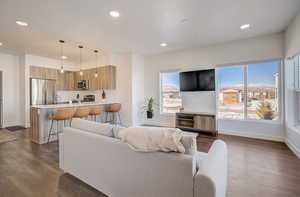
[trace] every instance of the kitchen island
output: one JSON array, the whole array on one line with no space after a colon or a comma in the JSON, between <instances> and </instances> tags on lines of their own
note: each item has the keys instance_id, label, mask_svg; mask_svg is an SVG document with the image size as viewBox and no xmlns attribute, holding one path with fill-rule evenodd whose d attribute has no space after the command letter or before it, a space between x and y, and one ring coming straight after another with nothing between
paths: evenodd
<instances>
[{"instance_id":1,"label":"kitchen island","mask_svg":"<svg viewBox=\"0 0 300 197\"><path fill-rule=\"evenodd\" d=\"M47 143L47 141L48 135L50 130L51 120L49 120L49 116L57 109L62 108L70 108L87 107L92 106L105 105L106 107L117 102L110 102L105 101L101 102L90 102L82 103L64 104L60 104L38 105L33 105L31 106L30 115L30 122L31 126L30 129L30 133L31 141L38 144L43 144ZM53 129L57 131L57 126L59 131L63 131L64 122L60 120L58 124L53 124ZM54 141L57 140L56 136L52 136L50 141ZM99 120L104 118L102 117L104 113L102 115L98 117L98 122Z\"/></svg>"}]
</instances>

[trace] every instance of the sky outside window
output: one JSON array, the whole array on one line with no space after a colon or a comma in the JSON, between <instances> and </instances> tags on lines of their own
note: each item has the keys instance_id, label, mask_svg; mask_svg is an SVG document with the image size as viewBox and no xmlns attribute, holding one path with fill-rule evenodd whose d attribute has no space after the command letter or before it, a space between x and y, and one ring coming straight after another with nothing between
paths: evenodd
<instances>
[{"instance_id":1,"label":"sky outside window","mask_svg":"<svg viewBox=\"0 0 300 197\"><path fill-rule=\"evenodd\" d=\"M163 77L162 78L162 85L165 86L179 86L179 72L170 72L166 73L162 73Z\"/></svg>"}]
</instances>

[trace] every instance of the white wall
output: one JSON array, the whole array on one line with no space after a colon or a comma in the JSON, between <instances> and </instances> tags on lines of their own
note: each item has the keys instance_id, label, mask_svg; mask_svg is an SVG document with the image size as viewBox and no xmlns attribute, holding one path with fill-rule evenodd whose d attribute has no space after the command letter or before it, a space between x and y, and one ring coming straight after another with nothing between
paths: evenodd
<instances>
[{"instance_id":1,"label":"white wall","mask_svg":"<svg viewBox=\"0 0 300 197\"><path fill-rule=\"evenodd\" d=\"M300 18L300 14L298 14L291 23L288 27L285 33L285 55L288 56L292 56L296 54L296 53L300 53Z\"/></svg>"},{"instance_id":2,"label":"white wall","mask_svg":"<svg viewBox=\"0 0 300 197\"><path fill-rule=\"evenodd\" d=\"M300 128L295 127L296 119L296 112L297 106L295 105L296 101L296 95L294 89L294 73L293 64L287 59L285 69L285 95L286 117L285 121L286 129L286 142L289 147L293 150L296 155L300 158ZM285 53L287 57L289 57L300 53L300 15L299 13L288 27L285 34Z\"/></svg>"},{"instance_id":3,"label":"white wall","mask_svg":"<svg viewBox=\"0 0 300 197\"><path fill-rule=\"evenodd\" d=\"M182 106L184 106L184 111L187 112L202 112L211 114L215 114L216 112L216 92L214 91L197 91L193 92L182 92L181 94L182 102Z\"/></svg>"},{"instance_id":4,"label":"white wall","mask_svg":"<svg viewBox=\"0 0 300 197\"><path fill-rule=\"evenodd\" d=\"M0 70L2 71L3 75L3 127L19 125L21 125L20 100L20 86L19 71L20 73L19 64L19 57L17 56L8 54L0 53Z\"/></svg>"},{"instance_id":5,"label":"white wall","mask_svg":"<svg viewBox=\"0 0 300 197\"><path fill-rule=\"evenodd\" d=\"M132 58L132 117L133 125L141 125L143 122L143 118L144 114L142 108L144 104L144 57L140 55L133 55Z\"/></svg>"},{"instance_id":6,"label":"white wall","mask_svg":"<svg viewBox=\"0 0 300 197\"><path fill-rule=\"evenodd\" d=\"M115 100L119 100L122 105L122 109L120 113L121 113L122 123L127 126L131 126L132 124L132 55L130 54L115 54L117 55L112 55L109 59L111 65L116 65L117 67L116 86L116 90L106 91L107 93L107 98L111 97Z\"/></svg>"},{"instance_id":7,"label":"white wall","mask_svg":"<svg viewBox=\"0 0 300 197\"><path fill-rule=\"evenodd\" d=\"M159 101L159 75L160 71L177 70L184 71L182 70L200 69L203 67L214 67L218 65L247 62L269 60L283 58L284 54L283 46L284 42L282 33L249 39L237 41L201 48L197 48L149 56L145 57L145 97L154 97L156 101ZM220 132L225 133L235 132L235 134L255 137L260 136L261 138L283 140L284 136L283 124L258 124L254 122L235 121L233 125L231 121L222 120L218 123ZM174 115L160 115L158 108L155 112L153 120L145 120L145 123L150 124L157 124L167 126L174 126L175 122ZM249 131L249 127L254 128L253 131ZM206 104L204 103L199 103L200 106Z\"/></svg>"}]
</instances>

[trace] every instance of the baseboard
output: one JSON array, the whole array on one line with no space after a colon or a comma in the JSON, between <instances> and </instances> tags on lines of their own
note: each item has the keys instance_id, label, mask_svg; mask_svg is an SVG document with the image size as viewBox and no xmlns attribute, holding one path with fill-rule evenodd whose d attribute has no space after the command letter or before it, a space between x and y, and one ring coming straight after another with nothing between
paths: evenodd
<instances>
[{"instance_id":1,"label":"baseboard","mask_svg":"<svg viewBox=\"0 0 300 197\"><path fill-rule=\"evenodd\" d=\"M289 140L287 138L285 142L286 144L295 155L300 159L300 150Z\"/></svg>"},{"instance_id":2,"label":"baseboard","mask_svg":"<svg viewBox=\"0 0 300 197\"><path fill-rule=\"evenodd\" d=\"M238 136L252 138L256 139L260 139L272 141L285 142L285 141L284 137L276 136L270 136L257 134L251 133L245 133L233 131L219 130L220 135L221 134Z\"/></svg>"},{"instance_id":3,"label":"baseboard","mask_svg":"<svg viewBox=\"0 0 300 197\"><path fill-rule=\"evenodd\" d=\"M2 128L4 128L12 126L23 126L23 124L19 122L4 122L2 126Z\"/></svg>"}]
</instances>

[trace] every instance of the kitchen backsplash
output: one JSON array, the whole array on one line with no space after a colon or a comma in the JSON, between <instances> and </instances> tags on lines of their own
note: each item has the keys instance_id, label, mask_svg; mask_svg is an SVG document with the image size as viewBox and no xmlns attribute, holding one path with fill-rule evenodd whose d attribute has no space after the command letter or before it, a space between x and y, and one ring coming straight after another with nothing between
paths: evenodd
<instances>
[{"instance_id":1,"label":"kitchen backsplash","mask_svg":"<svg viewBox=\"0 0 300 197\"><path fill-rule=\"evenodd\" d=\"M98 90L100 91L57 91L56 95L57 101L58 102L66 102L74 100L78 100L77 99L76 97L78 93L79 95L79 100L83 100L83 97L86 95L95 95L95 101L98 102L102 101L102 90ZM116 99L114 93L117 91L109 90L105 90L106 95L106 99L112 100Z\"/></svg>"}]
</instances>

